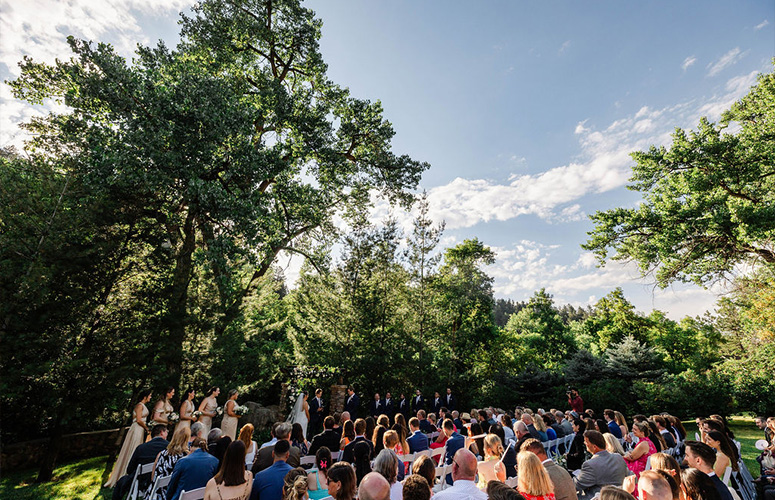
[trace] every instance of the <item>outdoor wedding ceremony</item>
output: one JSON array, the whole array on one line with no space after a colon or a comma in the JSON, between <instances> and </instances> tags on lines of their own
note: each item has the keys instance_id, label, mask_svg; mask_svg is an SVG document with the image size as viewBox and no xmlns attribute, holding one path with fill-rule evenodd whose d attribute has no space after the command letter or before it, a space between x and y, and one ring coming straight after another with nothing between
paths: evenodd
<instances>
[{"instance_id":1,"label":"outdoor wedding ceremony","mask_svg":"<svg viewBox=\"0 0 775 500\"><path fill-rule=\"evenodd\" d=\"M775 500L775 13L770 2L709 0L705 2L377 2L346 0L31 0L0 3L0 499L177 500L612 500Z\"/></svg>"}]
</instances>

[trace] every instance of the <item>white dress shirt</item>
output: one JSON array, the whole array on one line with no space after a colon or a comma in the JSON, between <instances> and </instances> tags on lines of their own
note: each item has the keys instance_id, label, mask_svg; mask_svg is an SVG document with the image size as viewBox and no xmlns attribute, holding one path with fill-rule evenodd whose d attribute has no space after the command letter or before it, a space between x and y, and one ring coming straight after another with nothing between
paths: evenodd
<instances>
[{"instance_id":1,"label":"white dress shirt","mask_svg":"<svg viewBox=\"0 0 775 500\"><path fill-rule=\"evenodd\" d=\"M474 481L470 480L457 479L452 486L444 490L433 495L433 500L487 500L487 494L479 489Z\"/></svg>"}]
</instances>

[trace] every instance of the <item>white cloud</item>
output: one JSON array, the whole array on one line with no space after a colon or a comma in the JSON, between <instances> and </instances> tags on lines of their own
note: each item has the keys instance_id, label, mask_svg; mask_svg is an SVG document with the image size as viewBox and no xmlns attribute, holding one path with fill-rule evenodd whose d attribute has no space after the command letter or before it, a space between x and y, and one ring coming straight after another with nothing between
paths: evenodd
<instances>
[{"instance_id":1,"label":"white cloud","mask_svg":"<svg viewBox=\"0 0 775 500\"><path fill-rule=\"evenodd\" d=\"M729 66L733 65L743 57L748 52L741 52L740 47L733 48L715 62L711 62L707 67L708 71L707 75L712 77L719 73Z\"/></svg>"},{"instance_id":2,"label":"white cloud","mask_svg":"<svg viewBox=\"0 0 775 500\"><path fill-rule=\"evenodd\" d=\"M757 31L769 25L769 21L766 19L754 27L754 31Z\"/></svg>"},{"instance_id":3,"label":"white cloud","mask_svg":"<svg viewBox=\"0 0 775 500\"><path fill-rule=\"evenodd\" d=\"M566 40L561 46L558 51L559 55L560 54L564 53L567 49L569 49L572 43L571 40Z\"/></svg>"},{"instance_id":4,"label":"white cloud","mask_svg":"<svg viewBox=\"0 0 775 500\"><path fill-rule=\"evenodd\" d=\"M696 57L692 55L693 56L689 56L683 61L682 66L683 71L685 71L697 61Z\"/></svg>"}]
</instances>

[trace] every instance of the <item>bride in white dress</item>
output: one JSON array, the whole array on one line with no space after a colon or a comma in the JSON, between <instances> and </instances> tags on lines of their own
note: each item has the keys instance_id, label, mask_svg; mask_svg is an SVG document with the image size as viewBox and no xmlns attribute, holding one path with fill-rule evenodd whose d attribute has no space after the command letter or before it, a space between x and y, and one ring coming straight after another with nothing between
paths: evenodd
<instances>
[{"instance_id":1,"label":"bride in white dress","mask_svg":"<svg viewBox=\"0 0 775 500\"><path fill-rule=\"evenodd\" d=\"M309 405L307 401L308 397L308 393L306 391L302 391L299 395L293 410L286 421L293 423L298 423L301 425L304 437L306 440L306 433L309 420Z\"/></svg>"}]
</instances>

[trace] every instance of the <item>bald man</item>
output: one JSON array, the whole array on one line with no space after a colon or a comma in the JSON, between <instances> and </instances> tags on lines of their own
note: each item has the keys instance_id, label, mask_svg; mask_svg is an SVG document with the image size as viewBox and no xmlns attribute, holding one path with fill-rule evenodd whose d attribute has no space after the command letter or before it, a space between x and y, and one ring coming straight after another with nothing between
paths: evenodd
<instances>
[{"instance_id":1,"label":"bald man","mask_svg":"<svg viewBox=\"0 0 775 500\"><path fill-rule=\"evenodd\" d=\"M390 500L390 485L387 480L380 474L376 472L371 472L364 476L358 489L358 498L361 500Z\"/></svg>"},{"instance_id":2,"label":"bald man","mask_svg":"<svg viewBox=\"0 0 775 500\"><path fill-rule=\"evenodd\" d=\"M637 485L639 493L640 500L673 500L672 491L668 482L659 473L649 470L641 473Z\"/></svg>"},{"instance_id":3,"label":"bald man","mask_svg":"<svg viewBox=\"0 0 775 500\"><path fill-rule=\"evenodd\" d=\"M477 470L477 458L468 450L464 448L457 451L453 457L452 468L452 472L453 486L450 487L432 496L436 500L487 500L487 494L477 488L475 481Z\"/></svg>"}]
</instances>

